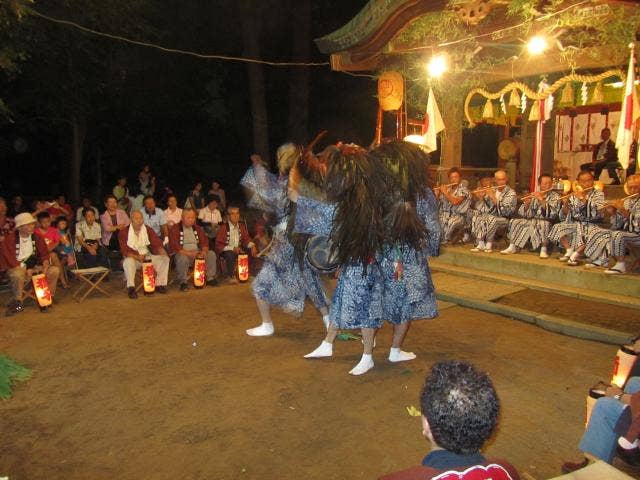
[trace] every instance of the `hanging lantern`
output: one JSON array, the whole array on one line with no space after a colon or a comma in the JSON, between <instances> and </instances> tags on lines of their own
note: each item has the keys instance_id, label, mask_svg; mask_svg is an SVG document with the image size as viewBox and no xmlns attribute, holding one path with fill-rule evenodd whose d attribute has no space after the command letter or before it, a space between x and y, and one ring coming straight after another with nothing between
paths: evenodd
<instances>
[{"instance_id":1,"label":"hanging lantern","mask_svg":"<svg viewBox=\"0 0 640 480\"><path fill-rule=\"evenodd\" d=\"M614 364L611 383L621 388L623 388L629 376L629 374L638 357L638 353L626 346L621 346L618 351L614 360Z\"/></svg>"},{"instance_id":2,"label":"hanging lantern","mask_svg":"<svg viewBox=\"0 0 640 480\"><path fill-rule=\"evenodd\" d=\"M32 275L32 282L34 290L38 303L40 307L46 307L52 305L52 297L46 276L43 274Z\"/></svg>"},{"instance_id":3,"label":"hanging lantern","mask_svg":"<svg viewBox=\"0 0 640 480\"><path fill-rule=\"evenodd\" d=\"M489 118L494 118L494 111L492 101L488 99L483 109L482 118L491 119Z\"/></svg>"},{"instance_id":4,"label":"hanging lantern","mask_svg":"<svg viewBox=\"0 0 640 480\"><path fill-rule=\"evenodd\" d=\"M392 71L382 73L378 80L378 98L380 106L384 111L391 111L400 109L403 102L404 94L404 80L402 75L398 72Z\"/></svg>"},{"instance_id":5,"label":"hanging lantern","mask_svg":"<svg viewBox=\"0 0 640 480\"><path fill-rule=\"evenodd\" d=\"M194 267L193 276L194 286L197 288L202 288L206 282L206 260L201 258L196 258L194 262Z\"/></svg>"},{"instance_id":6,"label":"hanging lantern","mask_svg":"<svg viewBox=\"0 0 640 480\"><path fill-rule=\"evenodd\" d=\"M509 105L518 109L521 107L520 97L518 93L517 89L514 88L511 92L510 94L509 101Z\"/></svg>"},{"instance_id":7,"label":"hanging lantern","mask_svg":"<svg viewBox=\"0 0 640 480\"><path fill-rule=\"evenodd\" d=\"M246 282L249 277L249 259L247 254L239 254L237 258L237 262L238 278L240 282Z\"/></svg>"},{"instance_id":8,"label":"hanging lantern","mask_svg":"<svg viewBox=\"0 0 640 480\"><path fill-rule=\"evenodd\" d=\"M604 97L602 87L602 83L598 82L595 87L592 96L591 103L598 104L604 103Z\"/></svg>"},{"instance_id":9,"label":"hanging lantern","mask_svg":"<svg viewBox=\"0 0 640 480\"><path fill-rule=\"evenodd\" d=\"M540 119L540 104L538 100L536 100L532 105L529 117L529 121L539 121Z\"/></svg>"},{"instance_id":10,"label":"hanging lantern","mask_svg":"<svg viewBox=\"0 0 640 480\"><path fill-rule=\"evenodd\" d=\"M589 392L586 398L586 405L585 426L588 425L591 413L595 405L597 400L605 395L604 386L595 386L589 390Z\"/></svg>"},{"instance_id":11,"label":"hanging lantern","mask_svg":"<svg viewBox=\"0 0 640 480\"><path fill-rule=\"evenodd\" d=\"M560 105L566 106L568 105L573 106L575 101L573 85L569 81L565 86L562 91L560 102L559 101Z\"/></svg>"},{"instance_id":12,"label":"hanging lantern","mask_svg":"<svg viewBox=\"0 0 640 480\"><path fill-rule=\"evenodd\" d=\"M145 293L153 293L155 290L156 284L154 267L152 261L145 261L142 265L143 287Z\"/></svg>"}]
</instances>

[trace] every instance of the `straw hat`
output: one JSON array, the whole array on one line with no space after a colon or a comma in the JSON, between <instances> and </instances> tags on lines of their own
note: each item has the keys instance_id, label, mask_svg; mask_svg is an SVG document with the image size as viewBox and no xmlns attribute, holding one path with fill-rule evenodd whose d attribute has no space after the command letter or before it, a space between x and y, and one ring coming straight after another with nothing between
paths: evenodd
<instances>
[{"instance_id":1,"label":"straw hat","mask_svg":"<svg viewBox=\"0 0 640 480\"><path fill-rule=\"evenodd\" d=\"M31 213L25 212L17 215L14 219L15 223L15 227L16 229L22 226L34 223L36 223L36 220Z\"/></svg>"}]
</instances>

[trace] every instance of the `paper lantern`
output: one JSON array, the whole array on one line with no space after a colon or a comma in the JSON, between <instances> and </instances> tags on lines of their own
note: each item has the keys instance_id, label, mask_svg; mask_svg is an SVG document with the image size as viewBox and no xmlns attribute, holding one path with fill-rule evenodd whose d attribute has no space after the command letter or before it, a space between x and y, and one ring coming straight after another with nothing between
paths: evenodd
<instances>
[{"instance_id":1,"label":"paper lantern","mask_svg":"<svg viewBox=\"0 0 640 480\"><path fill-rule=\"evenodd\" d=\"M591 102L597 104L605 103L604 102L604 97L602 87L602 83L598 82L595 87L592 96Z\"/></svg>"},{"instance_id":2,"label":"paper lantern","mask_svg":"<svg viewBox=\"0 0 640 480\"><path fill-rule=\"evenodd\" d=\"M592 410L596 403L597 399L602 397L606 394L604 391L598 388L591 388L586 398L586 409L585 422L585 426L588 425Z\"/></svg>"},{"instance_id":3,"label":"paper lantern","mask_svg":"<svg viewBox=\"0 0 640 480\"><path fill-rule=\"evenodd\" d=\"M201 258L196 258L194 262L194 267L193 276L194 286L197 288L202 288L206 282L206 260Z\"/></svg>"},{"instance_id":4,"label":"paper lantern","mask_svg":"<svg viewBox=\"0 0 640 480\"><path fill-rule=\"evenodd\" d=\"M575 101L574 90L572 85L570 81L565 86L562 91L561 98L559 103L564 106L569 105L573 106Z\"/></svg>"},{"instance_id":5,"label":"paper lantern","mask_svg":"<svg viewBox=\"0 0 640 480\"><path fill-rule=\"evenodd\" d=\"M32 282L34 290L38 303L42 307L46 307L52 305L52 297L46 276L43 274L32 275Z\"/></svg>"},{"instance_id":6,"label":"paper lantern","mask_svg":"<svg viewBox=\"0 0 640 480\"><path fill-rule=\"evenodd\" d=\"M488 118L494 118L494 111L492 102L489 98L485 104L484 109L483 107L482 118L490 119Z\"/></svg>"},{"instance_id":7,"label":"paper lantern","mask_svg":"<svg viewBox=\"0 0 640 480\"><path fill-rule=\"evenodd\" d=\"M515 107L515 108L519 109L521 106L520 96L519 95L517 89L514 88L511 92L510 94L509 101L509 106Z\"/></svg>"},{"instance_id":8,"label":"paper lantern","mask_svg":"<svg viewBox=\"0 0 640 480\"><path fill-rule=\"evenodd\" d=\"M540 104L538 100L536 100L532 105L529 117L529 121L539 121L540 119Z\"/></svg>"},{"instance_id":9,"label":"paper lantern","mask_svg":"<svg viewBox=\"0 0 640 480\"><path fill-rule=\"evenodd\" d=\"M638 353L631 349L625 346L621 346L617 352L614 362L611 384L623 388L628 378L630 372L638 357Z\"/></svg>"},{"instance_id":10,"label":"paper lantern","mask_svg":"<svg viewBox=\"0 0 640 480\"><path fill-rule=\"evenodd\" d=\"M247 254L240 254L237 258L237 262L238 278L240 282L246 282L249 277L249 259Z\"/></svg>"},{"instance_id":11,"label":"paper lantern","mask_svg":"<svg viewBox=\"0 0 640 480\"><path fill-rule=\"evenodd\" d=\"M404 80L402 75L399 72L389 71L383 73L378 80L378 96L380 107L385 111L399 110L402 104L404 96Z\"/></svg>"},{"instance_id":12,"label":"paper lantern","mask_svg":"<svg viewBox=\"0 0 640 480\"><path fill-rule=\"evenodd\" d=\"M152 262L149 261L142 264L143 287L145 293L153 293L155 290L156 284L154 267Z\"/></svg>"}]
</instances>

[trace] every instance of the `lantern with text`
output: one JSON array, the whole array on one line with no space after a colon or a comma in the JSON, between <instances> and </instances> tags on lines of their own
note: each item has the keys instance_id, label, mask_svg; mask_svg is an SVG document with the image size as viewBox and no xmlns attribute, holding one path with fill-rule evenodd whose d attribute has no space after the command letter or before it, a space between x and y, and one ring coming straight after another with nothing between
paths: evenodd
<instances>
[{"instance_id":1,"label":"lantern with text","mask_svg":"<svg viewBox=\"0 0 640 480\"><path fill-rule=\"evenodd\" d=\"M144 293L154 293L156 285L155 273L153 263L149 261L145 261L142 265L142 270Z\"/></svg>"},{"instance_id":2,"label":"lantern with text","mask_svg":"<svg viewBox=\"0 0 640 480\"><path fill-rule=\"evenodd\" d=\"M399 110L402 105L404 97L404 81L403 76L398 72L392 71L389 71L382 73L378 80L378 96L380 108L385 111Z\"/></svg>"},{"instance_id":3,"label":"lantern with text","mask_svg":"<svg viewBox=\"0 0 640 480\"><path fill-rule=\"evenodd\" d=\"M38 304L42 307L46 307L52 305L52 297L46 276L43 274L38 274L31 277L34 290L37 300Z\"/></svg>"},{"instance_id":4,"label":"lantern with text","mask_svg":"<svg viewBox=\"0 0 640 480\"><path fill-rule=\"evenodd\" d=\"M193 276L194 286L197 288L202 288L206 281L206 263L205 259L200 258L196 258L194 264L194 269Z\"/></svg>"},{"instance_id":5,"label":"lantern with text","mask_svg":"<svg viewBox=\"0 0 640 480\"><path fill-rule=\"evenodd\" d=\"M249 277L249 259L247 254L240 254L237 258L237 262L238 278L240 282L246 282Z\"/></svg>"},{"instance_id":6,"label":"lantern with text","mask_svg":"<svg viewBox=\"0 0 640 480\"><path fill-rule=\"evenodd\" d=\"M623 388L629 376L629 374L638 357L638 353L626 346L621 346L618 351L614 360L614 364L611 383L621 388Z\"/></svg>"}]
</instances>

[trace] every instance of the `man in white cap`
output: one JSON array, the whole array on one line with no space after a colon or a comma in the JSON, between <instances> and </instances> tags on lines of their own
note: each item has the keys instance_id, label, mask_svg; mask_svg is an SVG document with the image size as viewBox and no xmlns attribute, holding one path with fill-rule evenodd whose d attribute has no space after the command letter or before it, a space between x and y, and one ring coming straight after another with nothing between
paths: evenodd
<instances>
[{"instance_id":1,"label":"man in white cap","mask_svg":"<svg viewBox=\"0 0 640 480\"><path fill-rule=\"evenodd\" d=\"M52 297L54 296L56 287L60 273L59 268L50 265L48 248L42 237L34 235L36 220L31 214L26 212L15 216L15 231L8 233L4 241L0 243L0 255L2 259L2 263L6 264L11 291L11 301L6 312L7 317L23 311L23 291L26 283L31 280L31 276L38 273L45 273ZM40 307L41 312L46 312L49 307Z\"/></svg>"}]
</instances>

